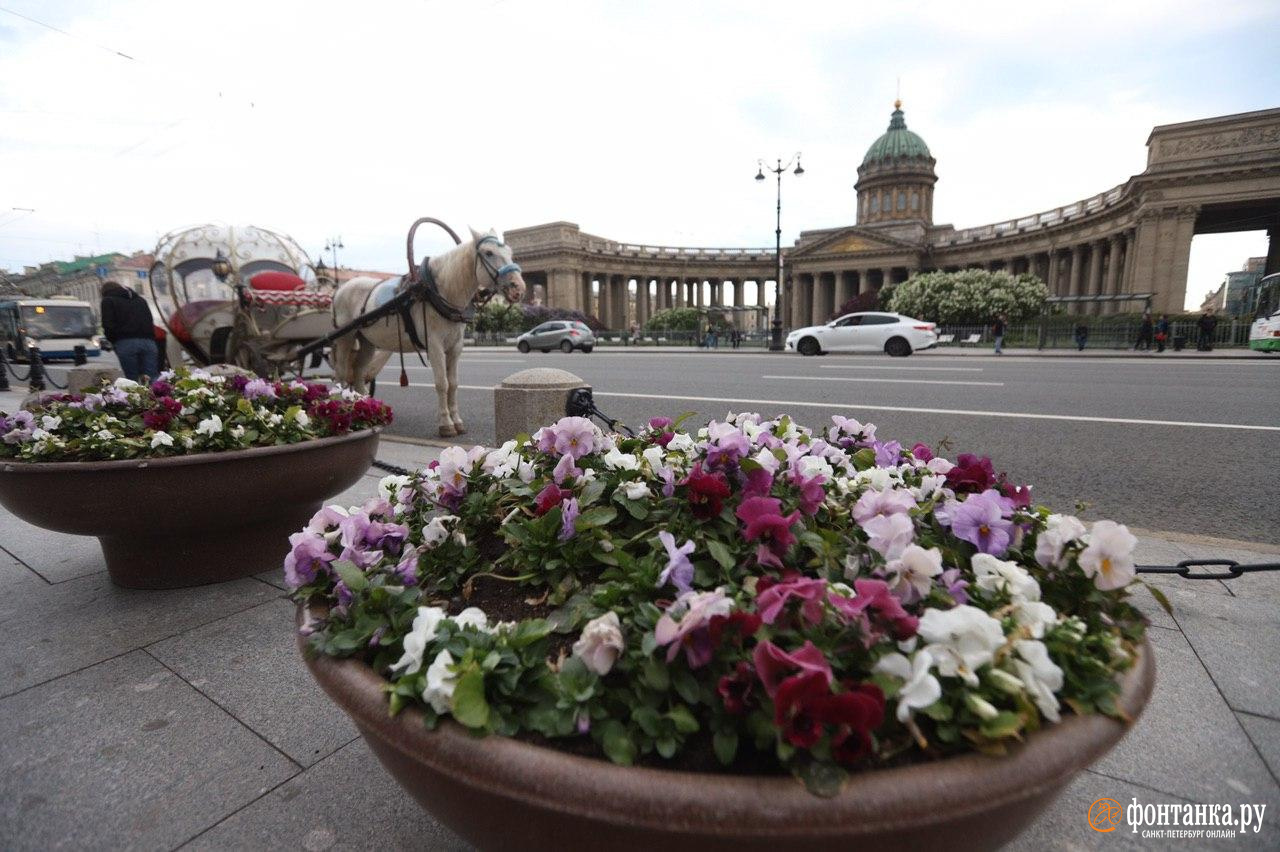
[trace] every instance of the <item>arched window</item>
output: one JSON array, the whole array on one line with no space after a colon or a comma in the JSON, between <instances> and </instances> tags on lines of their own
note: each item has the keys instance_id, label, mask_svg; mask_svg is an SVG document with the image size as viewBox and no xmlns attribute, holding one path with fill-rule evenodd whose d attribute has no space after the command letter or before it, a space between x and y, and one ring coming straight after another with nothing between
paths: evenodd
<instances>
[{"instance_id":1,"label":"arched window","mask_svg":"<svg viewBox=\"0 0 1280 852\"><path fill-rule=\"evenodd\" d=\"M920 200L918 191L912 191L910 198L910 206L912 211L917 211L919 208L919 202Z\"/></svg>"},{"instance_id":2,"label":"arched window","mask_svg":"<svg viewBox=\"0 0 1280 852\"><path fill-rule=\"evenodd\" d=\"M897 202L896 206L897 210L902 211L906 209L906 193L900 190L897 194Z\"/></svg>"},{"instance_id":3,"label":"arched window","mask_svg":"<svg viewBox=\"0 0 1280 852\"><path fill-rule=\"evenodd\" d=\"M871 202L871 212L874 214L878 213L880 209L880 199L878 194L872 197Z\"/></svg>"}]
</instances>

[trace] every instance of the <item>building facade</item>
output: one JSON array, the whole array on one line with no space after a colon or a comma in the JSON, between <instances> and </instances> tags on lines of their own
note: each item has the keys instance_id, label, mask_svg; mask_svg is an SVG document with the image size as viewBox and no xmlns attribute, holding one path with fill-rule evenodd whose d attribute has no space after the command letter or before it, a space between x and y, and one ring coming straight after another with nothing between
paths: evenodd
<instances>
[{"instance_id":1,"label":"building facade","mask_svg":"<svg viewBox=\"0 0 1280 852\"><path fill-rule=\"evenodd\" d=\"M1028 216L964 230L932 223L936 161L922 138L908 128L900 103L896 103L886 132L871 145L858 169L855 225L806 231L784 252L783 323L790 328L826 321L849 298L905 279L917 271L977 268L1034 274L1046 282L1053 297L1075 313L1096 314L1143 309L1174 313L1183 310L1191 242L1194 234L1266 229L1270 242L1265 264L1267 274L1280 270L1280 108L1155 127L1148 139L1147 169L1122 184L1088 198ZM759 305L776 290L775 257L768 249L663 247L629 244L585 234L572 222L556 222L507 232L506 236L525 272L531 299L595 314L610 328L643 322L657 308L687 304L711 307L744 305L744 293L752 289Z\"/></svg>"},{"instance_id":2,"label":"building facade","mask_svg":"<svg viewBox=\"0 0 1280 852\"><path fill-rule=\"evenodd\" d=\"M68 296L90 303L93 307L95 319L99 319L100 287L104 281L111 280L131 288L140 293L144 292L153 257L147 253L140 252L133 255L115 253L93 256L76 256L72 261L53 261L33 267L29 266L20 273L11 273L8 277L11 284L27 296L35 298L49 298L53 296Z\"/></svg>"}]
</instances>

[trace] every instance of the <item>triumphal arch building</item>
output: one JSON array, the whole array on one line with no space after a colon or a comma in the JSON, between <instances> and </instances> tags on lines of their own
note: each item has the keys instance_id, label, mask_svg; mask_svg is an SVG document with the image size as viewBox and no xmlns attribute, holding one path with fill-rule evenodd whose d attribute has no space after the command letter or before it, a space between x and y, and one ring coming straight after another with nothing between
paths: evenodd
<instances>
[{"instance_id":1,"label":"triumphal arch building","mask_svg":"<svg viewBox=\"0 0 1280 852\"><path fill-rule=\"evenodd\" d=\"M826 321L847 298L905 280L916 271L980 268L1034 273L1048 284L1051 294L1075 313L1093 314L1135 310L1180 311L1184 302L1191 242L1193 234L1266 229L1270 240L1266 273L1280 270L1280 108L1159 126L1149 134L1146 170L1114 188L1054 209L965 230L932 222L937 163L922 137L909 129L899 101L886 130L867 151L857 171L855 225L803 231L794 245L784 248L783 324L791 328ZM771 249L666 247L631 244L586 234L568 221L510 230L505 236L523 267L531 296L553 306L575 308L595 315L613 329L644 322L654 310L673 306L742 307L750 291L759 305L776 286L775 257Z\"/></svg>"}]
</instances>

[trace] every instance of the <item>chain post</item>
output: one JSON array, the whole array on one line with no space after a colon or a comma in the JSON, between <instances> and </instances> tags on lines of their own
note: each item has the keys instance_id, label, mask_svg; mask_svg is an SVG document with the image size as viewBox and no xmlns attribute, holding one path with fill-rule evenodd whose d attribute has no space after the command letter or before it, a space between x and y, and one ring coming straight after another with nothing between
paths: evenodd
<instances>
[{"instance_id":1,"label":"chain post","mask_svg":"<svg viewBox=\"0 0 1280 852\"><path fill-rule=\"evenodd\" d=\"M28 354L30 366L29 385L29 390L32 392L42 391L46 389L43 366L39 349L37 346L32 345L28 350Z\"/></svg>"}]
</instances>

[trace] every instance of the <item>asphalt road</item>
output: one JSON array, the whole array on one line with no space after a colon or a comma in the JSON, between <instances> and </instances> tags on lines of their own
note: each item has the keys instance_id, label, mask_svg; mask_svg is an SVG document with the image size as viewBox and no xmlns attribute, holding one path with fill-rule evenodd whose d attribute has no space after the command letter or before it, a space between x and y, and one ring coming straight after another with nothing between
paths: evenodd
<instances>
[{"instance_id":1,"label":"asphalt road","mask_svg":"<svg viewBox=\"0 0 1280 852\"><path fill-rule=\"evenodd\" d=\"M593 385L598 407L627 423L640 424L652 416L696 412L695 422L721 417L728 411L788 412L810 427L824 427L836 412L877 424L879 436L934 446L948 440L950 458L961 451L986 454L1015 480L1032 484L1038 501L1060 511L1074 511L1077 500L1089 503L1084 518L1111 518L1137 527L1280 544L1280 360L1029 357L979 357L924 353L903 360L874 355L812 358L785 355L599 350L589 355L478 349L465 352L459 371L461 411L469 431L458 442L493 444L493 385L518 370L541 365L569 370ZM414 359L406 361L411 386L398 387L399 365L394 360L379 378L378 393L397 413L391 433L415 437L436 437L436 404L431 372Z\"/></svg>"}]
</instances>

